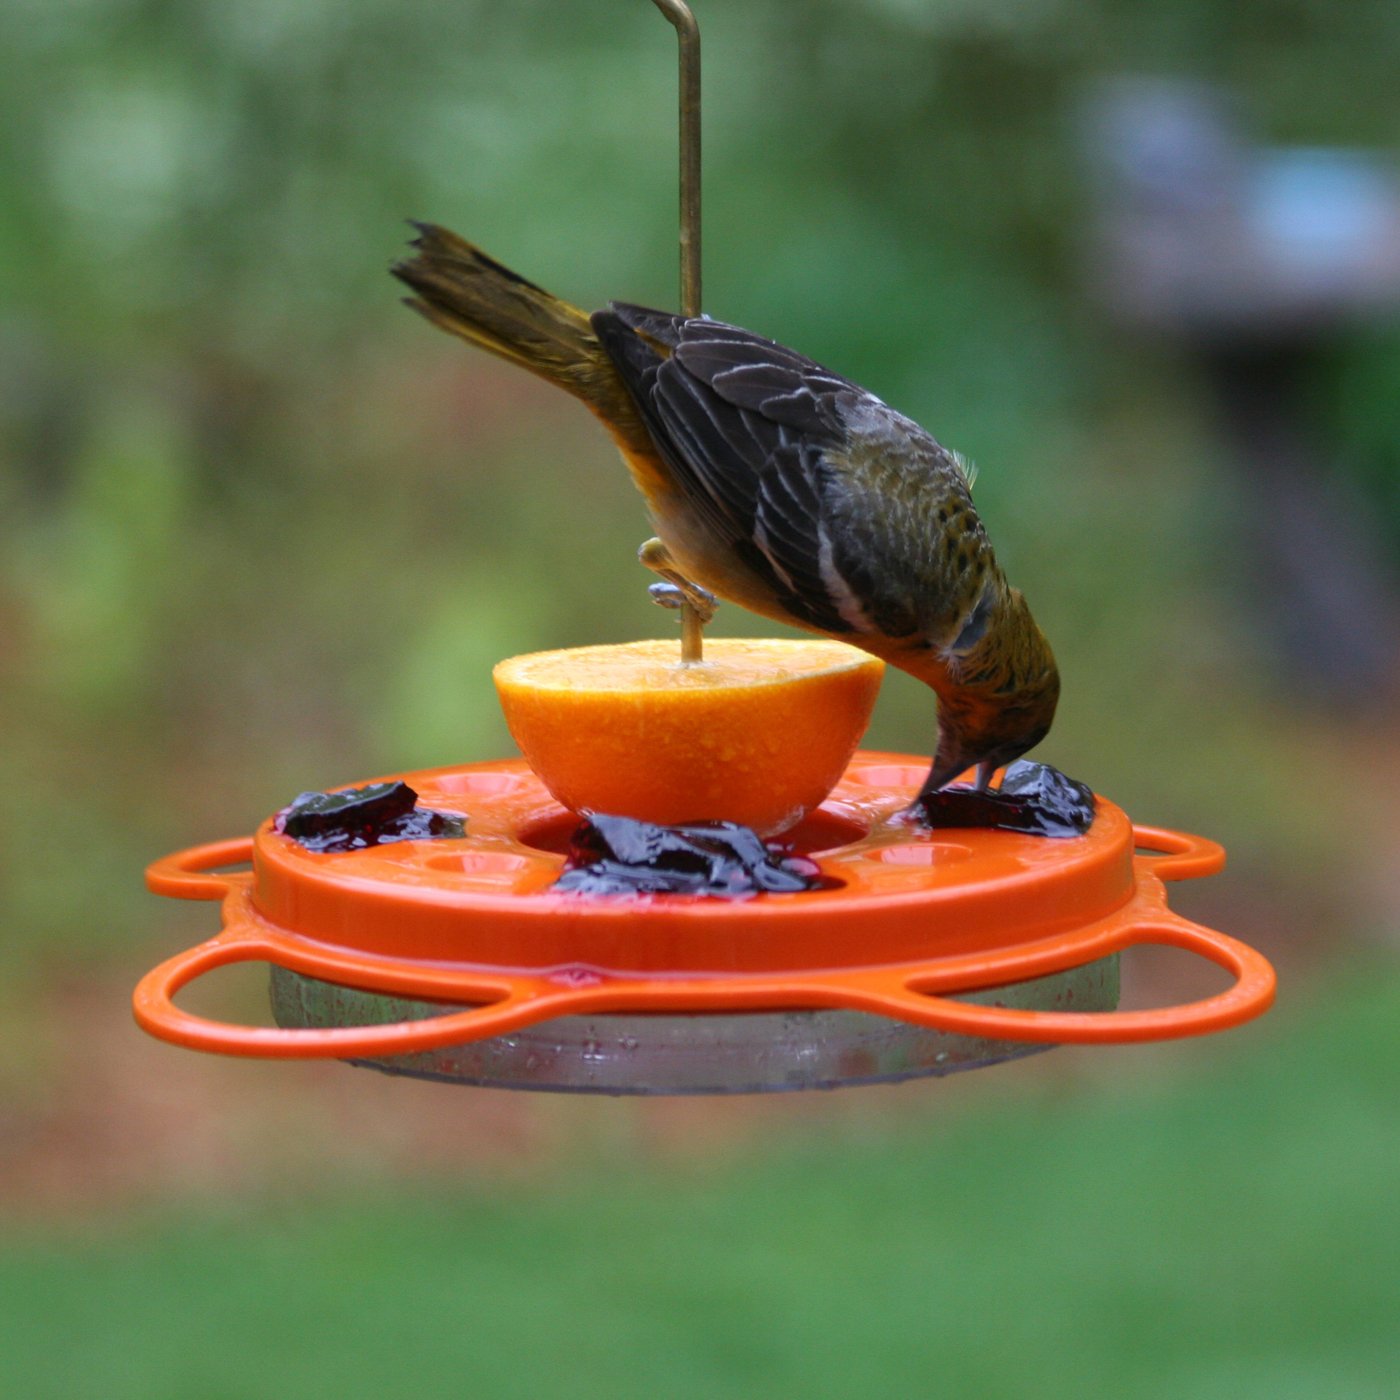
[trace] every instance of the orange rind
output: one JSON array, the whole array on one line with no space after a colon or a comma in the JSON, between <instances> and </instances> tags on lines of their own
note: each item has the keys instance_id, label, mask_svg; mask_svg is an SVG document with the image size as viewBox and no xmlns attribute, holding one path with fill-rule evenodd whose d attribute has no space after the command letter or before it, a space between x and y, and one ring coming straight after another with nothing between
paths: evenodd
<instances>
[{"instance_id":1,"label":"orange rind","mask_svg":"<svg viewBox=\"0 0 1400 1400\"><path fill-rule=\"evenodd\" d=\"M850 646L827 639L706 639L702 662L682 663L675 642L645 641L532 653L501 661L492 673L508 726L526 761L559 803L577 813L603 812L665 824L710 820L737 821L768 837L793 827L825 798L842 775L866 728L882 680L884 662Z\"/></svg>"}]
</instances>

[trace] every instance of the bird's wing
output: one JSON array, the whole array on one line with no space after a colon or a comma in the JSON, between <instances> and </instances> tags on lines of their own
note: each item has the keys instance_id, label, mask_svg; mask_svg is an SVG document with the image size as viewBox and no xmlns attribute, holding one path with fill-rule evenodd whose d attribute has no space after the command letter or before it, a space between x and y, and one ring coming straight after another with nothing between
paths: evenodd
<instances>
[{"instance_id":1,"label":"bird's wing","mask_svg":"<svg viewBox=\"0 0 1400 1400\"><path fill-rule=\"evenodd\" d=\"M637 404L657 446L693 506L795 618L828 632L883 631L899 636L916 630L908 599L883 598L880 581L851 532L866 533L862 519L871 513L850 474L853 408L908 423L860 388L783 346L724 323L617 304L593 316L593 326Z\"/></svg>"}]
</instances>

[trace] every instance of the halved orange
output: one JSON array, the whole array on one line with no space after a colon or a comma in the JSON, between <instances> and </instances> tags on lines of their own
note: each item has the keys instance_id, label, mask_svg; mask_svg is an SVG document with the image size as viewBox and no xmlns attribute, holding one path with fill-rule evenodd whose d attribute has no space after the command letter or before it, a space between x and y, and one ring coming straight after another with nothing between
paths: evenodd
<instances>
[{"instance_id":1,"label":"halved orange","mask_svg":"<svg viewBox=\"0 0 1400 1400\"><path fill-rule=\"evenodd\" d=\"M682 664L675 641L645 641L533 653L506 659L492 673L510 732L536 774L561 804L579 813L602 812L669 824L710 819L738 821L767 836L792 827L827 795L841 776L867 726L883 674L884 662L843 643L821 639L705 639L703 662Z\"/></svg>"}]
</instances>

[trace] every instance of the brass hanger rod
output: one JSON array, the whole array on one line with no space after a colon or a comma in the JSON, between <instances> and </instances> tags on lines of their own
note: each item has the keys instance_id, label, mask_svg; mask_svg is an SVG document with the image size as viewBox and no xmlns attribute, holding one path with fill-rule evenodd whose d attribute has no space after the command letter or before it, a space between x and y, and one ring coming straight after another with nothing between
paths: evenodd
<instances>
[{"instance_id":1,"label":"brass hanger rod","mask_svg":"<svg viewBox=\"0 0 1400 1400\"><path fill-rule=\"evenodd\" d=\"M681 309L687 317L701 315L701 124L700 39L697 21L685 0L652 0L677 31L679 50L680 277Z\"/></svg>"}]
</instances>

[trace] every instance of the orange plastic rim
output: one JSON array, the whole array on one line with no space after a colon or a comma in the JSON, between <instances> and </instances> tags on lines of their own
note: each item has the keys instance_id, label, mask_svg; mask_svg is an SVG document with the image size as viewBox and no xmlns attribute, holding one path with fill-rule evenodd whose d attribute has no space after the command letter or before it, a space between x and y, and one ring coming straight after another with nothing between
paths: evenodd
<instances>
[{"instance_id":1,"label":"orange plastic rim","mask_svg":"<svg viewBox=\"0 0 1400 1400\"><path fill-rule=\"evenodd\" d=\"M426 806L466 813L466 838L393 844L358 852L315 855L263 824L252 838L195 848L154 863L147 880L157 894L225 902L222 934L161 964L136 989L136 1018L153 1034L191 1047L237 1054L303 1057L401 1054L498 1034L553 1017L583 1013L850 1008L952 1031L1010 1040L1104 1042L1162 1039L1222 1029L1262 1013L1274 998L1274 972L1258 953L1226 935L1185 920L1167 908L1163 881L1209 875L1223 866L1222 848L1204 838L1134 824L1104 798L1090 832L1067 842L996 831L924 831L898 819L928 769L924 758L858 753L831 795L791 836L840 886L811 893L734 902L673 896L613 899L553 893L563 845L574 821L519 759L404 775ZM227 1025L184 1013L172 1000L181 986L215 966L265 960L309 976L390 994L473 1006L432 1020L328 1030L288 1030ZM957 1002L952 995L1063 971L1146 941L1187 948L1226 968L1236 980L1226 992L1188 1005L1127 1013L1033 1012ZM239 860L252 860L252 873L217 871Z\"/></svg>"}]
</instances>

